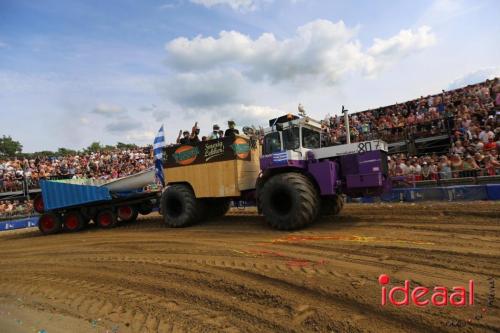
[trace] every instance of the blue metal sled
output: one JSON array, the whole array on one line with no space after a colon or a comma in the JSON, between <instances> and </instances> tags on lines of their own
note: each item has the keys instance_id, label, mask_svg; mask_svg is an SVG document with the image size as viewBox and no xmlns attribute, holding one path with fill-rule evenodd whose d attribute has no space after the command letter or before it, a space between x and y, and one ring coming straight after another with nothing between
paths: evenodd
<instances>
[{"instance_id":1,"label":"blue metal sled","mask_svg":"<svg viewBox=\"0 0 500 333\"><path fill-rule=\"evenodd\" d=\"M91 202L106 201L112 199L110 192L106 187L87 185L80 185L61 182L42 180L40 183L44 204L45 211L62 208L86 204Z\"/></svg>"}]
</instances>

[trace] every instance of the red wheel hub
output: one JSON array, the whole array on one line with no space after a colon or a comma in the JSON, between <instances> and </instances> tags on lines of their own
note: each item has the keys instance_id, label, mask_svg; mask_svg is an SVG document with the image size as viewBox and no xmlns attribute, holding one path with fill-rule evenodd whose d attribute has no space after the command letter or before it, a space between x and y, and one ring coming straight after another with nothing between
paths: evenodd
<instances>
[{"instance_id":1,"label":"red wheel hub","mask_svg":"<svg viewBox=\"0 0 500 333\"><path fill-rule=\"evenodd\" d=\"M55 226L55 221L53 217L49 215L46 215L41 218L39 222L44 230L50 230L54 228Z\"/></svg>"},{"instance_id":2,"label":"red wheel hub","mask_svg":"<svg viewBox=\"0 0 500 333\"><path fill-rule=\"evenodd\" d=\"M118 213L120 218L125 220L129 219L132 215L132 208L129 206L124 206L119 208Z\"/></svg>"},{"instance_id":3,"label":"red wheel hub","mask_svg":"<svg viewBox=\"0 0 500 333\"><path fill-rule=\"evenodd\" d=\"M40 196L41 197L37 197L34 202L34 207L36 211L40 213L44 211L44 207L43 198Z\"/></svg>"},{"instance_id":4,"label":"red wheel hub","mask_svg":"<svg viewBox=\"0 0 500 333\"><path fill-rule=\"evenodd\" d=\"M65 218L65 226L69 229L75 229L77 228L79 223L77 215L71 214Z\"/></svg>"},{"instance_id":5,"label":"red wheel hub","mask_svg":"<svg viewBox=\"0 0 500 333\"><path fill-rule=\"evenodd\" d=\"M110 225L112 221L112 217L111 214L107 213L100 215L99 221L102 226L108 226Z\"/></svg>"}]
</instances>

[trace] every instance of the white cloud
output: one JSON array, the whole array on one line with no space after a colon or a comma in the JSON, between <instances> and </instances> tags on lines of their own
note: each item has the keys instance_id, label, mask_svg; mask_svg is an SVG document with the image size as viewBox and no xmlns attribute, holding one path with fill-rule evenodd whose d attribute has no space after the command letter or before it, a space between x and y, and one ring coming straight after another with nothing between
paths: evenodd
<instances>
[{"instance_id":1,"label":"white cloud","mask_svg":"<svg viewBox=\"0 0 500 333\"><path fill-rule=\"evenodd\" d=\"M156 135L155 131L149 130L133 130L126 134L125 138L131 142L139 142L143 144L145 143L148 144L152 144Z\"/></svg>"},{"instance_id":2,"label":"white cloud","mask_svg":"<svg viewBox=\"0 0 500 333\"><path fill-rule=\"evenodd\" d=\"M244 126L253 125L265 125L269 119L285 114L285 112L281 109L268 106L258 105L246 105L242 104L234 107L232 114L234 115L233 117L237 124Z\"/></svg>"},{"instance_id":3,"label":"white cloud","mask_svg":"<svg viewBox=\"0 0 500 333\"><path fill-rule=\"evenodd\" d=\"M388 39L375 39L373 44L366 52L359 41L355 39L359 28L348 28L342 20L336 23L326 20L315 20L298 28L294 36L287 39L279 40L271 33L265 33L255 39L236 31L220 31L218 38L198 36L192 39L180 37L169 42L166 47L169 56L168 61L174 69L182 72L203 71L219 68L232 68L239 71L245 76L254 80L264 80L275 83L292 81L319 80L330 85L338 82L345 74L356 71L372 74L376 70L412 53L430 46L435 42L435 37L428 27L421 27L415 33L411 30L403 30L397 35Z\"/></svg>"},{"instance_id":4,"label":"white cloud","mask_svg":"<svg viewBox=\"0 0 500 333\"><path fill-rule=\"evenodd\" d=\"M140 122L133 119L127 117L127 118L118 119L111 122L106 125L106 130L115 134L119 134L122 135L133 130L139 129L142 128L142 124Z\"/></svg>"},{"instance_id":5,"label":"white cloud","mask_svg":"<svg viewBox=\"0 0 500 333\"><path fill-rule=\"evenodd\" d=\"M162 89L163 92L170 101L187 108L209 108L233 103L245 99L242 89L245 83L243 76L235 70L228 69L226 70L214 70L194 73L192 72L180 73L171 78Z\"/></svg>"},{"instance_id":6,"label":"white cloud","mask_svg":"<svg viewBox=\"0 0 500 333\"><path fill-rule=\"evenodd\" d=\"M478 83L487 79L492 79L496 77L500 77L500 67L487 67L489 68L484 68L476 70L477 71L470 72L456 79L451 83L449 85L447 89L451 90L455 89L469 85Z\"/></svg>"},{"instance_id":7,"label":"white cloud","mask_svg":"<svg viewBox=\"0 0 500 333\"><path fill-rule=\"evenodd\" d=\"M193 3L205 6L205 7L210 8L214 6L225 5L230 7L234 10L252 11L256 9L258 5L258 0L189 0Z\"/></svg>"},{"instance_id":8,"label":"white cloud","mask_svg":"<svg viewBox=\"0 0 500 333\"><path fill-rule=\"evenodd\" d=\"M376 57L381 56L405 56L410 54L415 51L421 50L436 44L436 36L431 32L431 28L428 26L422 26L414 32L411 30L401 30L397 35L385 40L377 38L374 39L374 44L368 50L369 54Z\"/></svg>"},{"instance_id":9,"label":"white cloud","mask_svg":"<svg viewBox=\"0 0 500 333\"><path fill-rule=\"evenodd\" d=\"M157 121L161 121L169 117L170 116L170 112L163 108L159 108L159 107L153 104L152 106L148 107L141 107L138 111L145 112L150 112L155 120Z\"/></svg>"},{"instance_id":10,"label":"white cloud","mask_svg":"<svg viewBox=\"0 0 500 333\"><path fill-rule=\"evenodd\" d=\"M432 46L436 44L437 39L431 28L428 26L422 26L414 31L410 29L402 30L396 35L387 39L375 38L372 46L367 50L367 54L372 57L373 60L371 68L366 68L365 73L371 77L375 77L380 71L403 58L407 57Z\"/></svg>"},{"instance_id":11,"label":"white cloud","mask_svg":"<svg viewBox=\"0 0 500 333\"><path fill-rule=\"evenodd\" d=\"M108 117L119 116L123 115L126 111L123 107L115 105L104 103L100 103L94 108L93 113L94 113Z\"/></svg>"}]
</instances>

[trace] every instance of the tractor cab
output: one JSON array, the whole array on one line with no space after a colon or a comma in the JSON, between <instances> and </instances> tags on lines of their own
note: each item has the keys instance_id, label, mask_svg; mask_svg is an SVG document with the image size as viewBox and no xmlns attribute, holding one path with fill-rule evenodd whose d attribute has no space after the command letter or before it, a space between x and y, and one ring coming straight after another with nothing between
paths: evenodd
<instances>
[{"instance_id":1,"label":"tractor cab","mask_svg":"<svg viewBox=\"0 0 500 333\"><path fill-rule=\"evenodd\" d=\"M305 155L306 152L311 149L316 149L321 147L321 124L318 122L308 117L302 118L293 115L292 114L269 120L270 127L265 129L265 133L263 147L263 156L285 151L293 151Z\"/></svg>"}]
</instances>

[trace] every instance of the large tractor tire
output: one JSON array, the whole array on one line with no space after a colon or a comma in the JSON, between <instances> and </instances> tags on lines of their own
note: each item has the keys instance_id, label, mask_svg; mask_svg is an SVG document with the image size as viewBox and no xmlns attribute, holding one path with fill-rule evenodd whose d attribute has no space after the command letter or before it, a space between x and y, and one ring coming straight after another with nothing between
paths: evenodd
<instances>
[{"instance_id":1,"label":"large tractor tire","mask_svg":"<svg viewBox=\"0 0 500 333\"><path fill-rule=\"evenodd\" d=\"M179 227L185 227L193 224L201 220L204 212L204 205L200 200L196 199L195 195L191 189L188 186L180 184L175 184L166 188L162 195L161 202L161 208L164 219L167 226L176 228Z\"/></svg>"},{"instance_id":2,"label":"large tractor tire","mask_svg":"<svg viewBox=\"0 0 500 333\"><path fill-rule=\"evenodd\" d=\"M311 181L304 175L297 173L283 173L272 177L265 183L259 193L259 202L266 220L272 227L281 230L293 230L301 228L313 222L317 216L320 207L318 193Z\"/></svg>"},{"instance_id":3,"label":"large tractor tire","mask_svg":"<svg viewBox=\"0 0 500 333\"><path fill-rule=\"evenodd\" d=\"M124 205L117 208L117 216L120 221L125 223L132 222L136 221L137 218L139 213L136 207L134 206L128 205Z\"/></svg>"},{"instance_id":4,"label":"large tractor tire","mask_svg":"<svg viewBox=\"0 0 500 333\"><path fill-rule=\"evenodd\" d=\"M63 227L64 231L69 232L76 232L81 230L86 226L86 222L84 218L80 212L75 210L74 211L70 211L64 214L63 219Z\"/></svg>"},{"instance_id":5,"label":"large tractor tire","mask_svg":"<svg viewBox=\"0 0 500 333\"><path fill-rule=\"evenodd\" d=\"M42 215L41 215L39 219L38 226L39 230L45 235L54 234L60 232L62 229L62 223L61 218L58 214L52 213L46 213Z\"/></svg>"},{"instance_id":6,"label":"large tractor tire","mask_svg":"<svg viewBox=\"0 0 500 333\"><path fill-rule=\"evenodd\" d=\"M113 228L117 223L117 217L115 213L110 209L106 209L101 211L97 214L97 215L95 219L96 224L101 228L107 229L109 228Z\"/></svg>"},{"instance_id":7,"label":"large tractor tire","mask_svg":"<svg viewBox=\"0 0 500 333\"><path fill-rule=\"evenodd\" d=\"M344 204L344 200L342 196L340 195L335 195L331 196L323 197L321 199L321 208L320 215L326 216L331 215L338 215L341 211L343 208Z\"/></svg>"}]
</instances>

